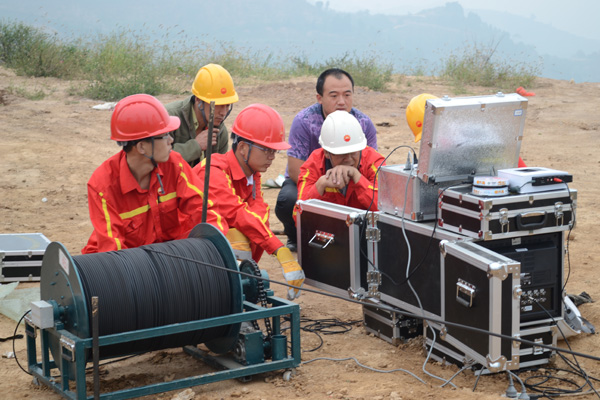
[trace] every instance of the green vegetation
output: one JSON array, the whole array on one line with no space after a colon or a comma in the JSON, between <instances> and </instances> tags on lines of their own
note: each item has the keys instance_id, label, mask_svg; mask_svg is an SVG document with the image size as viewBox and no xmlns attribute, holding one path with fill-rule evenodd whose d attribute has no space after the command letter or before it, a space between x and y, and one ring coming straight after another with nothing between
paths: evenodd
<instances>
[{"instance_id":1,"label":"green vegetation","mask_svg":"<svg viewBox=\"0 0 600 400\"><path fill-rule=\"evenodd\" d=\"M372 90L385 90L386 83L390 81L393 69L392 64L383 62L379 60L377 54L371 54L360 56L355 53L351 55L347 53L339 57L333 57L321 62L311 64L308 60L306 56L298 57L293 57L291 61L295 65L295 69L298 75L311 75L318 76L324 69L335 67L341 68L349 72L352 76L356 85L367 87Z\"/></svg>"},{"instance_id":2,"label":"green vegetation","mask_svg":"<svg viewBox=\"0 0 600 400\"><path fill-rule=\"evenodd\" d=\"M210 62L219 63L232 74L237 82L260 80L277 80L300 76L316 76L325 69L333 66L343 68L352 74L356 85L379 91L386 90L392 80L393 66L390 62L384 62L379 54L346 54L317 62L310 62L307 55L285 55L275 56L271 53L240 48L230 43L205 43L201 41L192 50L185 46L193 41L181 36L183 32L175 34L166 29L162 40L150 41L147 36L126 30L90 39L79 38L71 41L64 41L55 34L21 23L0 21L0 64L12 69L19 75L71 79L83 81L83 87L74 88L75 93L112 102L134 93L158 94L187 92L190 85L199 67ZM475 46L467 48L459 55L452 55L442 61L443 66L440 76L454 84L457 92L464 91L465 85L480 85L512 90L519 86L533 87L533 83L539 67L491 60L496 49ZM423 76L425 66L417 65L399 73L401 82L404 75Z\"/></svg>"},{"instance_id":3,"label":"green vegetation","mask_svg":"<svg viewBox=\"0 0 600 400\"><path fill-rule=\"evenodd\" d=\"M483 46L475 44L462 50L459 54L451 54L443 63L441 77L450 81L454 86L457 92L465 92L465 85L476 85L490 87L509 92L514 91L518 86L532 87L541 70L541 65L532 65L505 59L496 60L495 54L496 46Z\"/></svg>"},{"instance_id":4,"label":"green vegetation","mask_svg":"<svg viewBox=\"0 0 600 400\"><path fill-rule=\"evenodd\" d=\"M17 87L10 85L6 90L7 93L15 95L30 100L41 100L45 98L48 94L43 89L39 88L35 88L32 90L22 87Z\"/></svg>"},{"instance_id":5,"label":"green vegetation","mask_svg":"<svg viewBox=\"0 0 600 400\"><path fill-rule=\"evenodd\" d=\"M53 35L46 33L39 29L20 23L8 22L10 23L0 23L0 61L10 68L14 69L17 74L29 76L66 78L74 77L81 69L84 59L81 48L77 44L71 43L62 43Z\"/></svg>"}]
</instances>

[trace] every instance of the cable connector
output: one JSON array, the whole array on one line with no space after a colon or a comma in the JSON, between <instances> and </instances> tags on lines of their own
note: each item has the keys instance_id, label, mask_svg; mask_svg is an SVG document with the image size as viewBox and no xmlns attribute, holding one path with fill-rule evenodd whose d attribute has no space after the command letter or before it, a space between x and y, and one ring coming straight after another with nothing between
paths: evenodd
<instances>
[{"instance_id":1,"label":"cable connector","mask_svg":"<svg viewBox=\"0 0 600 400\"><path fill-rule=\"evenodd\" d=\"M509 385L505 393L506 397L511 398L517 398L518 394L518 393L514 385L512 376L509 372L508 374L509 380Z\"/></svg>"},{"instance_id":2,"label":"cable connector","mask_svg":"<svg viewBox=\"0 0 600 400\"><path fill-rule=\"evenodd\" d=\"M405 171L411 170L412 168L411 156L410 151L407 156L407 159L404 168Z\"/></svg>"},{"instance_id":3,"label":"cable connector","mask_svg":"<svg viewBox=\"0 0 600 400\"><path fill-rule=\"evenodd\" d=\"M525 392L523 392L519 395L518 399L521 400L530 400L530 399L529 395Z\"/></svg>"}]
</instances>

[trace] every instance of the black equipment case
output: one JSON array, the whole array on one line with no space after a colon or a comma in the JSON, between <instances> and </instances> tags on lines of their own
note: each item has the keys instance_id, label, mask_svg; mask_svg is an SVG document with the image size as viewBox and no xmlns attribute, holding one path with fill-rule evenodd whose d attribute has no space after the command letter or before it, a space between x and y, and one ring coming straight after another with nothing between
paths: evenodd
<instances>
[{"instance_id":1,"label":"black equipment case","mask_svg":"<svg viewBox=\"0 0 600 400\"><path fill-rule=\"evenodd\" d=\"M441 330L443 339L464 354L493 372L519 368L519 349L509 340L479 332L465 329L452 325L458 324L511 337L520 334L520 264L510 259L471 242L454 242L444 241L439 244L442 255L441 276L442 310L442 319L445 323Z\"/></svg>"},{"instance_id":2,"label":"black equipment case","mask_svg":"<svg viewBox=\"0 0 600 400\"><path fill-rule=\"evenodd\" d=\"M542 326L532 327L526 329L522 329L517 337L524 340L534 343L535 345L513 341L513 346L517 347L518 351L515 357L518 357L518 362L511 365L512 369L518 369L532 367L546 364L555 356L555 352L545 347L537 346L540 344L556 347L559 331L556 325L540 325ZM427 322L424 331L424 347L426 352L430 353L432 359L445 364L453 364L475 368L478 374L483 372L483 374L499 371L495 369L490 370L486 365L479 366L478 362L471 356L472 352L470 351L465 352L458 349L446 341L446 327L437 323Z\"/></svg>"},{"instance_id":3,"label":"black equipment case","mask_svg":"<svg viewBox=\"0 0 600 400\"><path fill-rule=\"evenodd\" d=\"M522 292L520 302L520 323L522 328L529 325L552 324L555 320L563 317L562 291L565 253L564 246L564 231L550 233L487 241L479 241L477 244L516 261L521 264L520 283Z\"/></svg>"},{"instance_id":4,"label":"black equipment case","mask_svg":"<svg viewBox=\"0 0 600 400\"><path fill-rule=\"evenodd\" d=\"M50 243L50 240L40 233L22 233L18 234L0 234L0 283L15 281L39 281L43 256L47 247Z\"/></svg>"},{"instance_id":5,"label":"black equipment case","mask_svg":"<svg viewBox=\"0 0 600 400\"><path fill-rule=\"evenodd\" d=\"M557 280L562 279L562 268L548 268L558 275L546 280L535 276L543 271L530 269L531 265L525 266L529 271L526 275L521 263L480 245L488 242L441 242L442 262L442 319L444 323L440 328L440 337L452 352L464 355L464 359L471 360L485 367L486 371L495 372L520 368L547 363L554 353L535 344L555 345L557 340L557 322L562 319L562 308L556 287L549 288L545 295L541 295L540 290L523 287L523 279L534 283L538 278L541 285L560 284ZM537 243L542 250L553 247L562 248L562 232L557 232L554 238L541 238ZM461 328L451 324L461 324L508 337L503 338ZM539 306L531 308L530 304L538 301L549 307L548 314L554 314L550 319ZM544 258L543 253L535 252L536 242L530 242L523 247L532 247L533 252L530 256ZM562 264L554 250L550 250L546 256L556 256L555 265ZM508 338L524 339L536 343L532 345ZM514 248L514 252L506 251L508 255L523 253ZM440 346L439 351L444 351Z\"/></svg>"},{"instance_id":6,"label":"black equipment case","mask_svg":"<svg viewBox=\"0 0 600 400\"><path fill-rule=\"evenodd\" d=\"M441 258L438 244L443 240L451 241L472 240L461 235L437 228L434 223L423 222L419 223L384 213L379 212L371 214L368 220L372 234L370 235L375 245L369 246L369 274L362 274L361 288L378 287L377 293L368 292L387 303L413 314L439 318L442 314L442 303L440 287L440 264ZM418 299L413 292L411 286L417 294ZM409 269L407 280L407 265Z\"/></svg>"},{"instance_id":7,"label":"black equipment case","mask_svg":"<svg viewBox=\"0 0 600 400\"><path fill-rule=\"evenodd\" d=\"M444 190L440 195L438 222L440 227L455 232L477 239L486 240L491 240L568 230L572 228L574 223L574 210L576 209L577 191L568 189L522 194L514 194L496 197L487 197L471 194L471 185L461 185Z\"/></svg>"},{"instance_id":8,"label":"black equipment case","mask_svg":"<svg viewBox=\"0 0 600 400\"><path fill-rule=\"evenodd\" d=\"M392 311L393 307L384 303L372 302L371 305L363 305L363 319L366 332L378 337L394 345L398 345L412 338L423 335L423 325L422 320L405 316L402 312ZM387 307L381 308L376 305L382 304Z\"/></svg>"},{"instance_id":9,"label":"black equipment case","mask_svg":"<svg viewBox=\"0 0 600 400\"><path fill-rule=\"evenodd\" d=\"M298 243L298 260L304 271L307 284L323 289L342 296L348 296L348 290L358 290L362 280L360 274L366 275L367 267L367 242L364 238L365 232L365 211L315 199L304 201L298 201L298 208L296 220Z\"/></svg>"}]
</instances>

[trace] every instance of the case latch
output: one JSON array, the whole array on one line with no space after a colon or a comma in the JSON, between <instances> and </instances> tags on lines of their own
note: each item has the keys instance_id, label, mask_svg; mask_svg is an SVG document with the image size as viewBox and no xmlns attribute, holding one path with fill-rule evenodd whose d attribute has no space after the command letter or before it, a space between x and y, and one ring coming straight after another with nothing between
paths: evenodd
<instances>
[{"instance_id":1,"label":"case latch","mask_svg":"<svg viewBox=\"0 0 600 400\"><path fill-rule=\"evenodd\" d=\"M510 231L509 221L508 216L508 210L507 208L503 208L499 210L499 222L501 225L501 233L509 233Z\"/></svg>"},{"instance_id":2,"label":"case latch","mask_svg":"<svg viewBox=\"0 0 600 400\"><path fill-rule=\"evenodd\" d=\"M379 229L375 227L370 227L365 229L365 237L367 241L375 242L379 242L381 234Z\"/></svg>"},{"instance_id":3,"label":"case latch","mask_svg":"<svg viewBox=\"0 0 600 400\"><path fill-rule=\"evenodd\" d=\"M381 275L379 271L375 270L371 271L367 271L368 294L371 297L380 298L381 294L378 289L381 282Z\"/></svg>"},{"instance_id":4,"label":"case latch","mask_svg":"<svg viewBox=\"0 0 600 400\"><path fill-rule=\"evenodd\" d=\"M554 210L556 222L556 226L561 226L564 224L564 220L563 203L561 202L556 202L554 206Z\"/></svg>"}]
</instances>

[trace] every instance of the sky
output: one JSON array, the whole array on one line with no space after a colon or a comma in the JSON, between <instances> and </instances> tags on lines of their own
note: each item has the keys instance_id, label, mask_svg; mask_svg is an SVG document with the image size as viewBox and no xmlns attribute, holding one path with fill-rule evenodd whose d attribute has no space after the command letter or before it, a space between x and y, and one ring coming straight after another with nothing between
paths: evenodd
<instances>
[{"instance_id":1,"label":"sky","mask_svg":"<svg viewBox=\"0 0 600 400\"><path fill-rule=\"evenodd\" d=\"M321 1L325 4L329 2L329 8L340 11L351 12L367 10L372 14L380 13L385 14L396 14L400 15L413 14L425 9L441 6L449 2L459 2L465 11L474 10L490 10L510 13L516 15L534 19L535 21L551 25L555 28L587 38L600 40L600 24L598 20L600 16L600 0L594 0L417 0L372 0L366 1L362 0L308 0L309 4Z\"/></svg>"}]
</instances>

